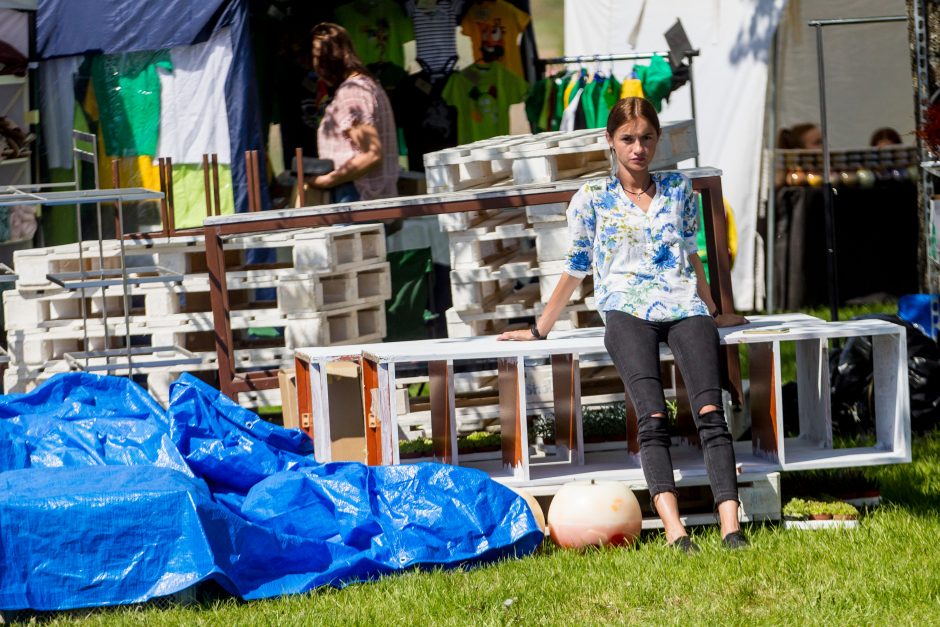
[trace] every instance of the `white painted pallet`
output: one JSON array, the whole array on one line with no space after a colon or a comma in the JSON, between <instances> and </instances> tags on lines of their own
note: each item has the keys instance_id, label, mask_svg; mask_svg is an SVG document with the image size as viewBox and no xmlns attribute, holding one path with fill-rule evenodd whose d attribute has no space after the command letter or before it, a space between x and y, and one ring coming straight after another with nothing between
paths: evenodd
<instances>
[{"instance_id":1,"label":"white painted pallet","mask_svg":"<svg viewBox=\"0 0 940 627\"><path fill-rule=\"evenodd\" d=\"M546 303L565 270L564 261L538 263L536 251L531 251L506 262L497 262L474 268L454 270L450 274L452 301L454 309L461 312L485 311L496 302L501 302L507 294L507 290L524 289L527 284L538 283L539 301ZM590 283L582 282L575 290L571 298L576 302L584 298L592 289Z\"/></svg>"},{"instance_id":2,"label":"white painted pallet","mask_svg":"<svg viewBox=\"0 0 940 627\"><path fill-rule=\"evenodd\" d=\"M587 129L569 132L551 132L532 135L502 136L427 154L424 159L429 193L456 191L500 184L516 184L543 183L582 177L602 175L611 169L610 153L604 129ZM659 169L673 167L680 162L697 156L697 145L693 120L665 123L652 168Z\"/></svg>"},{"instance_id":3,"label":"white painted pallet","mask_svg":"<svg viewBox=\"0 0 940 627\"><path fill-rule=\"evenodd\" d=\"M343 308L324 312L308 312L290 314L274 309L232 311L230 317L232 330L266 327L284 328L284 333L281 341L286 348L315 345L329 346L339 344L359 342L364 338L382 339L386 333L384 295ZM91 320L84 329L81 320L66 320L57 325L35 330L20 330L8 332L6 337L13 364L37 365L64 358L65 353L83 351L83 339L87 333L89 344L88 351L105 349L105 325L102 320ZM130 336L150 336L150 343L146 345L146 337L141 338L144 345L158 346L175 345L190 349L192 342L200 340L199 345L212 345L215 329L212 312L199 312L152 317L138 316L130 318ZM107 331L110 338L123 338L127 331L123 317L108 318Z\"/></svg>"},{"instance_id":4,"label":"white painted pallet","mask_svg":"<svg viewBox=\"0 0 940 627\"><path fill-rule=\"evenodd\" d=\"M299 274L292 268L273 270L246 270L229 272L227 276L230 299L237 310L236 298L239 291L263 288L276 288L276 309L294 315L306 312L320 312L340 309L376 299L386 300L391 297L391 276L388 262L363 262L363 266L340 272ZM80 292L60 288L39 291L27 290L8 290L2 293L6 331L13 331L60 327L68 322L81 323L83 308L86 316L93 321L108 318L123 317L123 296L119 285ZM140 285L129 288L131 318L152 318L181 314L204 316L212 314L209 299L210 282L207 274L187 275L181 283ZM251 306L254 296L250 292L242 298L242 306Z\"/></svg>"},{"instance_id":5,"label":"white painted pallet","mask_svg":"<svg viewBox=\"0 0 940 627\"><path fill-rule=\"evenodd\" d=\"M383 224L335 226L240 236L234 236L226 241L226 251L231 256L237 255L239 259L226 265L235 270L246 263L244 251L260 249L285 249L277 257L285 259L266 271L288 268L295 273L319 273L351 270L370 262L383 262L387 259ZM103 245L103 263L99 262L99 242L84 242L81 247L81 260L78 244L24 250L13 253L18 276L16 287L19 291L36 290L54 290L60 287L47 279L47 274L104 268L119 269L120 241L104 240ZM129 266L154 264L172 271L188 275L197 275L206 273L204 236L177 236L139 240L126 240L124 244Z\"/></svg>"}]
</instances>

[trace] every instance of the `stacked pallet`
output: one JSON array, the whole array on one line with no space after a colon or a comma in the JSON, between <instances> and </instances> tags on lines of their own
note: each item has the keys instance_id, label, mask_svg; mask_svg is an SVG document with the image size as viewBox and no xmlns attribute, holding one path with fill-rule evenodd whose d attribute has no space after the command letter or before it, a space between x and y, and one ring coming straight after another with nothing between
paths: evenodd
<instances>
[{"instance_id":1,"label":"stacked pallet","mask_svg":"<svg viewBox=\"0 0 940 627\"><path fill-rule=\"evenodd\" d=\"M563 273L565 256L569 243L564 203L512 209L446 214L439 216L441 229L448 233L450 247L452 308L446 312L449 337L463 337L496 333L538 317ZM535 135L498 137L425 155L429 191L454 191L484 186L538 183L602 176L611 171L610 152L603 128L568 132L554 132ZM694 123L689 120L664 124L652 169L666 169L697 155ZM601 324L592 306L592 285L589 277L579 288L553 328L561 330Z\"/></svg>"},{"instance_id":2,"label":"stacked pallet","mask_svg":"<svg viewBox=\"0 0 940 627\"><path fill-rule=\"evenodd\" d=\"M26 391L56 373L69 370L66 353L122 347L129 329L133 348L177 346L197 356L200 363L134 368L134 374L146 379L147 388L161 401L167 401L169 384L183 372L212 372L216 370L215 330L209 295L210 284L202 235L124 242L128 267L157 266L182 276L182 281L130 284L126 325L123 292L120 285L68 290L49 280L48 274L120 267L120 242L112 241L83 243L80 258L78 244L18 251L13 258L19 276L14 288L2 294L11 363L4 376L5 392ZM238 369L275 368L293 364L293 347L378 342L386 335L385 302L392 293L382 224L317 228L240 237L227 243L230 316L236 346L235 357ZM271 264L252 263L251 250L273 249ZM255 405L279 405L274 395L256 394L246 400Z\"/></svg>"}]
</instances>

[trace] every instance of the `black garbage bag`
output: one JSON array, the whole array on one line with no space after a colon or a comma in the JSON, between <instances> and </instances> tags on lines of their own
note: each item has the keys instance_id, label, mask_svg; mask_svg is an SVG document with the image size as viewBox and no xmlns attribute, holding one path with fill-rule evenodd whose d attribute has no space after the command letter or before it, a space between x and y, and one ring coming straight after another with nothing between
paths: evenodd
<instances>
[{"instance_id":1,"label":"black garbage bag","mask_svg":"<svg viewBox=\"0 0 940 627\"><path fill-rule=\"evenodd\" d=\"M830 375L833 428L835 434L846 435L872 430L874 426L873 403L873 386L872 345L870 336L849 338L841 350L832 350L830 358ZM913 432L922 433L934 429L940 422L940 348L934 340L909 323L894 315L878 314L867 314L852 319L880 319L904 326L906 330L908 360L911 427Z\"/></svg>"}]
</instances>

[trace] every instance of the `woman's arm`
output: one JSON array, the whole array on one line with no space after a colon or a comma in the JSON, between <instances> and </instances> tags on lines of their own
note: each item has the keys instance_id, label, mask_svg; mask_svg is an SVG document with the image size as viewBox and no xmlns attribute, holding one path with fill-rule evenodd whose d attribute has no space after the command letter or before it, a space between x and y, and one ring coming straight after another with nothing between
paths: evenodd
<instances>
[{"instance_id":1,"label":"woman's arm","mask_svg":"<svg viewBox=\"0 0 940 627\"><path fill-rule=\"evenodd\" d=\"M697 253L693 253L689 257L691 263L695 271L697 282L697 291L699 296L705 304L711 315L715 317L717 326L722 327L743 325L749 323L746 318L732 312L718 314L718 308L711 296L710 288L706 279L703 265Z\"/></svg>"},{"instance_id":2,"label":"woman's arm","mask_svg":"<svg viewBox=\"0 0 940 627\"><path fill-rule=\"evenodd\" d=\"M583 277L576 277L564 272L561 276L559 281L553 291L545 308L536 321L536 325L540 338L548 335L561 312L567 304L578 285L583 281ZM530 329L521 329L523 330L508 331L499 335L497 339L502 340L528 341L537 339Z\"/></svg>"},{"instance_id":3,"label":"woman's arm","mask_svg":"<svg viewBox=\"0 0 940 627\"><path fill-rule=\"evenodd\" d=\"M352 158L331 172L316 177L312 180L311 185L318 188L331 188L346 182L355 180L366 174L378 166L382 160L382 145L376 127L370 124L365 123L352 126L346 133L358 153Z\"/></svg>"}]
</instances>

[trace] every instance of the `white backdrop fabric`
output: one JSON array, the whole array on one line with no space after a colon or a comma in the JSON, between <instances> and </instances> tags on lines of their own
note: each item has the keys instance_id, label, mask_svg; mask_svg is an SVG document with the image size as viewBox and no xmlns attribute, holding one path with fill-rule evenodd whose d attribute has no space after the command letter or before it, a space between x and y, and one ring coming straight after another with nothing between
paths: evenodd
<instances>
[{"instance_id":1,"label":"white backdrop fabric","mask_svg":"<svg viewBox=\"0 0 940 627\"><path fill-rule=\"evenodd\" d=\"M232 63L233 53L230 28L220 30L204 43L170 49L173 72L161 72L161 110L158 155L172 158L174 163L201 164L203 154L217 153L220 164L231 164L231 146L225 96L225 83Z\"/></svg>"},{"instance_id":2,"label":"white backdrop fabric","mask_svg":"<svg viewBox=\"0 0 940 627\"><path fill-rule=\"evenodd\" d=\"M774 34L786 0L700 0L696 2L677 0L570 0L565 3L565 55L608 54L668 50L663 34L679 17L693 46L702 53L693 62L696 122L701 165L721 168L723 192L733 209L738 229L738 254L732 273L735 307L743 311L754 309L756 281L764 281L757 275L755 249L759 182L769 56ZM672 93L661 114L662 122L691 118L690 89L687 85ZM613 65L614 74L620 79L629 72L635 62L618 62ZM610 70L611 64L601 63L601 70Z\"/></svg>"}]
</instances>

